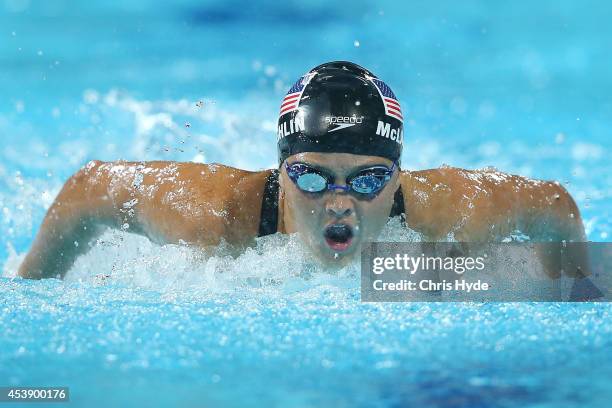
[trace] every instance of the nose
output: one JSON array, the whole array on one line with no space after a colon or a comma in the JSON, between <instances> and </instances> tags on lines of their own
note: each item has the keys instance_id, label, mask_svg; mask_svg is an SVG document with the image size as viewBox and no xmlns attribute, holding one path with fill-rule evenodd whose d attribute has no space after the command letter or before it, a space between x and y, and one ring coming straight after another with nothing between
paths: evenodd
<instances>
[{"instance_id":1,"label":"nose","mask_svg":"<svg viewBox=\"0 0 612 408\"><path fill-rule=\"evenodd\" d=\"M340 218L349 216L353 213L354 209L353 204L349 196L345 194L331 194L330 199L326 203L325 207L327 214L336 218Z\"/></svg>"}]
</instances>

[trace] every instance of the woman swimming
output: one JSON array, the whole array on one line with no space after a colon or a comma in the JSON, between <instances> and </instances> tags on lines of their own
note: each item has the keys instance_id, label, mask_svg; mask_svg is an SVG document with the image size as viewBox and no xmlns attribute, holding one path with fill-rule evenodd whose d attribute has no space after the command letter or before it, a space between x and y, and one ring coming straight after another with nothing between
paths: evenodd
<instances>
[{"instance_id":1,"label":"woman swimming","mask_svg":"<svg viewBox=\"0 0 612 408\"><path fill-rule=\"evenodd\" d=\"M558 183L539 181L488 170L474 171L448 167L412 172L400 170L400 162L404 133L401 107L390 87L366 69L350 62L338 61L316 66L295 83L282 101L278 123L279 169L252 172L215 164L164 162L91 162L69 179L48 211L32 247L19 270L19 275L28 278L62 277L105 227L129 229L159 243L184 243L202 248L214 247L223 240L239 251L253 244L256 237L276 233L298 233L306 247L324 264L343 265L355 257L364 241L375 240L390 216L401 216L406 226L421 233L426 240L439 240L451 235L458 241L481 242L498 241L518 230L535 240L556 241L585 241L584 230L577 206L569 194Z\"/></svg>"}]
</instances>

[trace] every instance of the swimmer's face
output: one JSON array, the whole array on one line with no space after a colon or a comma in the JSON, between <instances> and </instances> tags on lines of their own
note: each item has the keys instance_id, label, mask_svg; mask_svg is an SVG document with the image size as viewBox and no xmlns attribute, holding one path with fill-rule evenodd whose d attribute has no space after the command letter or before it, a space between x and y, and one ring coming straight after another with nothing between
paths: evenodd
<instances>
[{"instance_id":1,"label":"swimmer's face","mask_svg":"<svg viewBox=\"0 0 612 408\"><path fill-rule=\"evenodd\" d=\"M399 171L397 167L383 189L372 196L364 196L351 191L329 190L319 193L311 193L301 190L289 177L284 163L281 167L281 190L284 196L283 207L283 217L286 232L291 233L297 232L308 248L325 263L343 264L350 261L359 252L362 242L376 239L386 223L393 204L394 195L399 185ZM364 169L376 166L391 168L393 164L390 160L378 157L356 155L344 153L309 153L294 154L285 160L287 164L301 163L311 166L331 176L335 185L346 186L346 179Z\"/></svg>"}]
</instances>

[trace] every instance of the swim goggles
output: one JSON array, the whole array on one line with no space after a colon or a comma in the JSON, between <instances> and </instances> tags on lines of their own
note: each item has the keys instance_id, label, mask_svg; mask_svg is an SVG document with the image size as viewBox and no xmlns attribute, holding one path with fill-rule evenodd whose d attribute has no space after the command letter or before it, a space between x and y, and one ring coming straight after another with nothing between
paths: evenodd
<instances>
[{"instance_id":1,"label":"swim goggles","mask_svg":"<svg viewBox=\"0 0 612 408\"><path fill-rule=\"evenodd\" d=\"M391 177L396 167L395 161L390 169L384 166L375 166L362 169L351 175L346 180L346 186L333 184L334 178L333 176L321 170L304 163L297 162L290 165L285 161L286 171L289 177L301 191L312 193L319 193L329 190L341 190L347 192L353 192L364 195L372 195L382 190Z\"/></svg>"}]
</instances>

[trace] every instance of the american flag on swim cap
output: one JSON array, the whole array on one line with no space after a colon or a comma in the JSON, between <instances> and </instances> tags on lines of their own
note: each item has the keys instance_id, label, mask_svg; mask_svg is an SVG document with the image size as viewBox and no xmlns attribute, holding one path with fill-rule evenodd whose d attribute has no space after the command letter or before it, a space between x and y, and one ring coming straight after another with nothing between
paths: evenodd
<instances>
[{"instance_id":1,"label":"american flag on swim cap","mask_svg":"<svg viewBox=\"0 0 612 408\"><path fill-rule=\"evenodd\" d=\"M310 81L317 73L308 73L298 79L295 84L291 87L281 103L280 112L279 116L281 116L297 109L302 94L306 86Z\"/></svg>"},{"instance_id":2,"label":"american flag on swim cap","mask_svg":"<svg viewBox=\"0 0 612 408\"><path fill-rule=\"evenodd\" d=\"M384 105L386 114L399 120L403 123L403 118L400 105L395 95L389 86L379 79L370 77L369 79L374 83L376 87L379 91L383 100Z\"/></svg>"}]
</instances>

